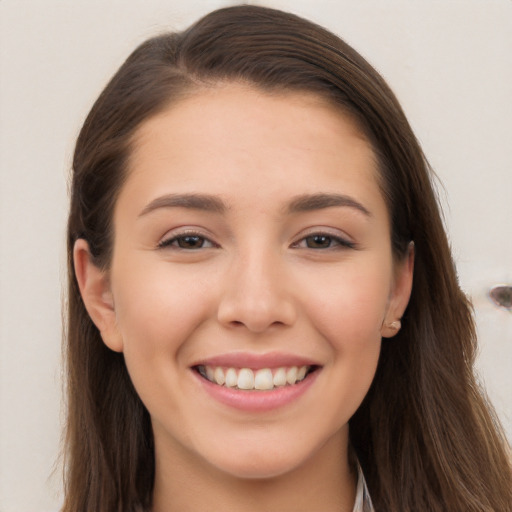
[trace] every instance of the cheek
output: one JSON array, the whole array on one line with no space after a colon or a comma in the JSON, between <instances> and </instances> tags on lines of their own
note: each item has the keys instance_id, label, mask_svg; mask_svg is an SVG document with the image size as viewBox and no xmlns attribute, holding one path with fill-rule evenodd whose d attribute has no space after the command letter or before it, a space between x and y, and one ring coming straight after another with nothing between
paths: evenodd
<instances>
[{"instance_id":1,"label":"cheek","mask_svg":"<svg viewBox=\"0 0 512 512\"><path fill-rule=\"evenodd\" d=\"M351 272L349 277L344 278L329 287L329 292L323 294L323 300L318 296L311 296L309 315L315 328L330 347L327 368L331 378L325 391L325 397L330 396L332 401L329 405L334 413L333 420L333 429L348 422L360 405L367 393L374 378L381 350L381 327L388 300L389 290L389 280L369 272Z\"/></svg>"},{"instance_id":2,"label":"cheek","mask_svg":"<svg viewBox=\"0 0 512 512\"><path fill-rule=\"evenodd\" d=\"M129 265L113 267L116 272L114 295L117 324L123 340L123 354L129 375L138 394L150 413L157 416L163 411L170 415L179 413L183 382L187 367L181 363L185 348L197 329L209 315L211 300L204 292L204 288L189 274L178 271L170 265L160 262L151 265L132 260ZM176 395L167 391L176 389Z\"/></svg>"},{"instance_id":3,"label":"cheek","mask_svg":"<svg viewBox=\"0 0 512 512\"><path fill-rule=\"evenodd\" d=\"M178 352L181 346L191 333L195 329L208 317L211 302L199 280L163 262L152 265L130 265L130 269L119 269L122 276L117 278L118 287L114 291L116 318L123 338L125 357L134 352L147 356L165 351L171 354Z\"/></svg>"},{"instance_id":4,"label":"cheek","mask_svg":"<svg viewBox=\"0 0 512 512\"><path fill-rule=\"evenodd\" d=\"M317 328L330 343L340 350L364 350L365 346L369 348L376 343L380 343L381 338L380 331L389 300L391 281L391 273L383 270L381 265L375 267L369 265L355 265L337 273L332 273L324 282L324 286L318 286L309 293L308 307L311 317ZM317 285L322 284L317 281Z\"/></svg>"}]
</instances>

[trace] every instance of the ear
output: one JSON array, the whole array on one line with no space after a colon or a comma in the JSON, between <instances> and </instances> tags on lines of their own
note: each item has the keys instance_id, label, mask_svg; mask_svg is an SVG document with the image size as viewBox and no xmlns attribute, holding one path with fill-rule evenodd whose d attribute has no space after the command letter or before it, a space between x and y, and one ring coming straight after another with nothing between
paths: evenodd
<instances>
[{"instance_id":1,"label":"ear","mask_svg":"<svg viewBox=\"0 0 512 512\"><path fill-rule=\"evenodd\" d=\"M123 342L117 326L113 297L111 290L109 277L107 272L101 269L93 263L88 243L83 239L78 239L75 243L73 252L74 266L75 273L83 301L90 317L98 329L105 344L112 350L118 352L123 352Z\"/></svg>"},{"instance_id":2,"label":"ear","mask_svg":"<svg viewBox=\"0 0 512 512\"><path fill-rule=\"evenodd\" d=\"M395 264L395 274L393 288L388 305L385 318L381 328L381 336L389 338L397 334L401 327L401 319L405 311L409 301L412 289L414 265L414 243L410 242L408 249L408 253L402 261Z\"/></svg>"}]
</instances>

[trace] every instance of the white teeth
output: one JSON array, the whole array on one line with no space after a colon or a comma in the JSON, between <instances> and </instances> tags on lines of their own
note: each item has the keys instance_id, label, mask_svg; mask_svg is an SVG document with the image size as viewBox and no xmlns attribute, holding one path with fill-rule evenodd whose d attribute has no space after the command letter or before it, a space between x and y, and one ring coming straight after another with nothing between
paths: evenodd
<instances>
[{"instance_id":1,"label":"white teeth","mask_svg":"<svg viewBox=\"0 0 512 512\"><path fill-rule=\"evenodd\" d=\"M284 368L279 368L275 373L273 377L273 382L274 386L279 387L286 385L286 369Z\"/></svg>"},{"instance_id":2,"label":"white teeth","mask_svg":"<svg viewBox=\"0 0 512 512\"><path fill-rule=\"evenodd\" d=\"M289 368L286 374L286 379L288 384L292 385L296 383L297 379L298 370L297 367L293 367Z\"/></svg>"},{"instance_id":3,"label":"white teeth","mask_svg":"<svg viewBox=\"0 0 512 512\"><path fill-rule=\"evenodd\" d=\"M266 368L255 370L248 368L243 368L237 369L232 367L228 368L207 366L198 367L200 373L208 380L220 386L224 386L230 388L237 388L243 390L259 390L263 391L294 384L303 380L306 376L310 367L308 366L302 366L282 367L274 369Z\"/></svg>"},{"instance_id":4,"label":"white teeth","mask_svg":"<svg viewBox=\"0 0 512 512\"><path fill-rule=\"evenodd\" d=\"M274 388L272 373L270 369L261 369L256 372L254 380L254 385L255 389L260 390L269 390Z\"/></svg>"},{"instance_id":5,"label":"white teeth","mask_svg":"<svg viewBox=\"0 0 512 512\"><path fill-rule=\"evenodd\" d=\"M235 369L233 368L229 368L226 373L225 377L225 385L228 387L236 387L238 383L238 377Z\"/></svg>"},{"instance_id":6,"label":"white teeth","mask_svg":"<svg viewBox=\"0 0 512 512\"><path fill-rule=\"evenodd\" d=\"M244 368L240 370L238 377L238 388L245 390L250 390L254 388L254 372L250 369Z\"/></svg>"},{"instance_id":7,"label":"white teeth","mask_svg":"<svg viewBox=\"0 0 512 512\"><path fill-rule=\"evenodd\" d=\"M223 385L225 382L225 377L223 369L221 367L217 367L214 372L214 381L219 385Z\"/></svg>"}]
</instances>

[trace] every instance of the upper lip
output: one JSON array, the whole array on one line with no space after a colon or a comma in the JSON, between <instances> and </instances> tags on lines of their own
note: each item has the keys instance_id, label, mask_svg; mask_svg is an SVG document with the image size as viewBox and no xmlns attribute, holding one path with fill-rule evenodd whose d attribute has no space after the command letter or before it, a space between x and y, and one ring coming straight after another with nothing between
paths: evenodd
<instances>
[{"instance_id":1,"label":"upper lip","mask_svg":"<svg viewBox=\"0 0 512 512\"><path fill-rule=\"evenodd\" d=\"M221 354L201 359L191 365L192 367L199 366L224 367L260 369L265 368L273 368L297 366L321 366L319 363L309 358L294 354L290 354L279 352L271 352L262 354L239 352Z\"/></svg>"}]
</instances>

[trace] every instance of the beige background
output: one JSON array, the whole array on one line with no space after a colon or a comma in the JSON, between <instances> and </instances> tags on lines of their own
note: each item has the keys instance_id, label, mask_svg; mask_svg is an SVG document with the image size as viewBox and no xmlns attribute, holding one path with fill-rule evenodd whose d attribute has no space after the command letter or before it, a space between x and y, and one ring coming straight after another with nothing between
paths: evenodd
<instances>
[{"instance_id":1,"label":"beige background","mask_svg":"<svg viewBox=\"0 0 512 512\"><path fill-rule=\"evenodd\" d=\"M132 49L145 38L165 29L181 29L208 10L235 2L208 0L66 0L0 0L0 467L0 512L57 511L60 500L60 468L50 477L58 452L62 419L60 353L60 300L64 279L64 235L67 204L66 182L75 138L86 113L104 84ZM380 70L394 88L445 188L440 188L440 197L446 206L446 220L464 289L473 297L482 345L479 369L511 438L512 434L512 313L493 306L486 295L491 285L512 280L512 64L512 0L271 0L257 3L292 10L331 28L352 44Z\"/></svg>"}]
</instances>

